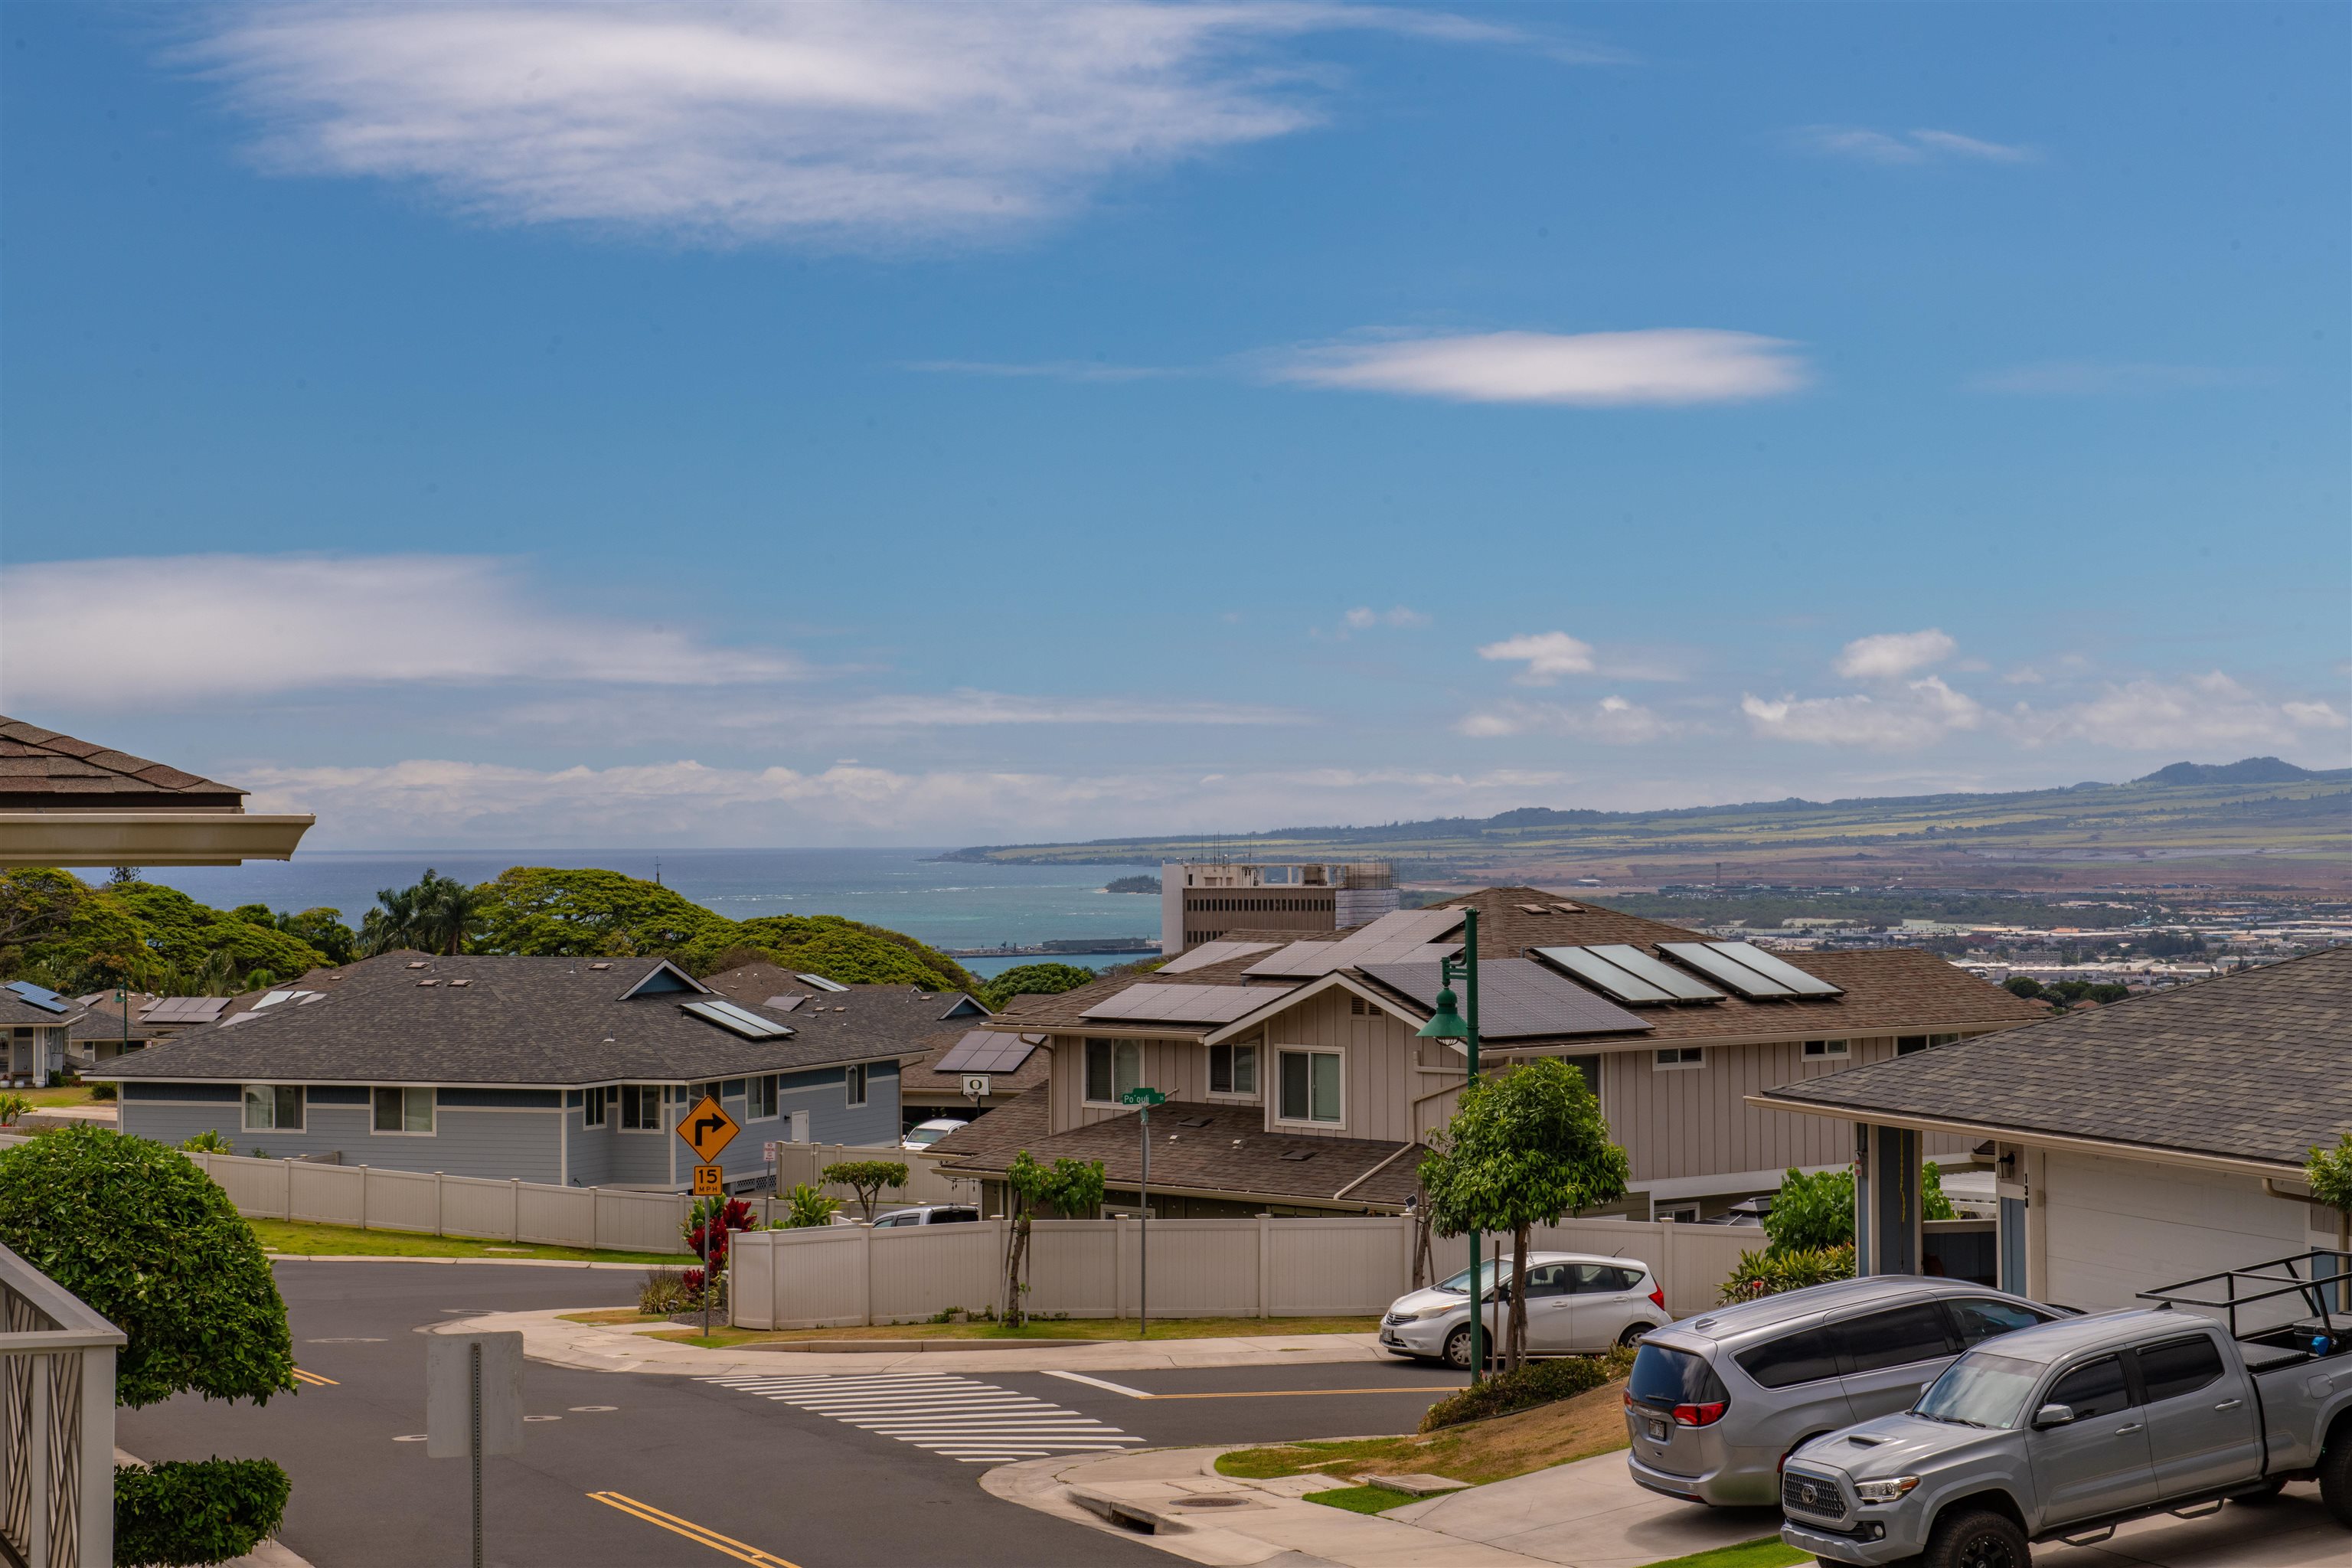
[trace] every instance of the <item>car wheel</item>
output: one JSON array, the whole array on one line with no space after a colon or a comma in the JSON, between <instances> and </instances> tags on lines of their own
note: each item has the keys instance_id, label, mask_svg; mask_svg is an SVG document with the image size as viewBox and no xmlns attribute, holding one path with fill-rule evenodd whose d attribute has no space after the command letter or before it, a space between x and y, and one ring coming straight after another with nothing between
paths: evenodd
<instances>
[{"instance_id":1,"label":"car wheel","mask_svg":"<svg viewBox=\"0 0 2352 1568\"><path fill-rule=\"evenodd\" d=\"M2316 1467L2321 1500L2336 1521L2352 1530L2352 1421L2338 1420Z\"/></svg>"},{"instance_id":2,"label":"car wheel","mask_svg":"<svg viewBox=\"0 0 2352 1568\"><path fill-rule=\"evenodd\" d=\"M1472 1365L1471 1336L1469 1327L1465 1324L1448 1335L1444 1344L1443 1360L1447 1366L1455 1370L1467 1371Z\"/></svg>"},{"instance_id":3,"label":"car wheel","mask_svg":"<svg viewBox=\"0 0 2352 1568\"><path fill-rule=\"evenodd\" d=\"M1942 1520L1936 1525L1921 1561L1925 1568L2031 1568L2030 1546L2021 1529L2005 1515L1987 1510L1970 1510Z\"/></svg>"},{"instance_id":4,"label":"car wheel","mask_svg":"<svg viewBox=\"0 0 2352 1568\"><path fill-rule=\"evenodd\" d=\"M1616 1342L1618 1348L1632 1348L1640 1342L1642 1338L1656 1325L1635 1323L1629 1326L1621 1332Z\"/></svg>"},{"instance_id":5,"label":"car wheel","mask_svg":"<svg viewBox=\"0 0 2352 1568\"><path fill-rule=\"evenodd\" d=\"M2258 1489L2237 1494L2230 1499L2231 1502L2243 1506L2263 1506L2274 1501L2282 1493L2284 1483L2281 1479L2265 1481Z\"/></svg>"}]
</instances>

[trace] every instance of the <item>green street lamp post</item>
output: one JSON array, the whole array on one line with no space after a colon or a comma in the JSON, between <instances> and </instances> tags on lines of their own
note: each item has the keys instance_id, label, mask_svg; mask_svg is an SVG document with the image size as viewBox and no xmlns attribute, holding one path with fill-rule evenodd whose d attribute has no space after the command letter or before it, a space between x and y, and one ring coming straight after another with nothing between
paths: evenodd
<instances>
[{"instance_id":1,"label":"green street lamp post","mask_svg":"<svg viewBox=\"0 0 2352 1568\"><path fill-rule=\"evenodd\" d=\"M1464 1040L1467 1058L1466 1087L1478 1081L1479 1052L1477 966L1477 910L1465 910L1463 957L1441 959L1441 984L1432 1018L1417 1032L1420 1037ZM1471 1375L1474 1383L1480 1379L1486 1358L1485 1304L1480 1292L1483 1235L1475 1228L1470 1235L1470 1322ZM1456 980L1463 981L1467 1005L1466 1020L1457 1007L1457 999L1452 986Z\"/></svg>"},{"instance_id":2,"label":"green street lamp post","mask_svg":"<svg viewBox=\"0 0 2352 1568\"><path fill-rule=\"evenodd\" d=\"M1150 1154L1150 1114L1152 1107L1165 1102L1167 1096L1154 1087L1139 1086L1119 1096L1122 1103L1137 1106L1141 1140L1141 1173L1139 1184L1139 1338L1148 1338L1148 1265L1149 1186Z\"/></svg>"}]
</instances>

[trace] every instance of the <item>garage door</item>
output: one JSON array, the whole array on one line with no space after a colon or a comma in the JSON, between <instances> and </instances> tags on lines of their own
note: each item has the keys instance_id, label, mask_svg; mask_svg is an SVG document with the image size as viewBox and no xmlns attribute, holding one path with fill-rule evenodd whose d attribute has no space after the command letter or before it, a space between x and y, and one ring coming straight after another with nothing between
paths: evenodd
<instances>
[{"instance_id":1,"label":"garage door","mask_svg":"<svg viewBox=\"0 0 2352 1568\"><path fill-rule=\"evenodd\" d=\"M2306 1205L2268 1196L2258 1178L2205 1173L2148 1163L2053 1153L2048 1156L2042 1182L2048 1300L2092 1310L2136 1305L2137 1291L2328 1243L2305 1234Z\"/></svg>"}]
</instances>

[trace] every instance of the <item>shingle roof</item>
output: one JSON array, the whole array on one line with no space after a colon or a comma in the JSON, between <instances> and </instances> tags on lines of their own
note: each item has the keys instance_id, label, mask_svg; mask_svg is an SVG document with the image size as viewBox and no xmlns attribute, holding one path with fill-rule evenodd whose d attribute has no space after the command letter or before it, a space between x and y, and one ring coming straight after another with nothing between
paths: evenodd
<instances>
[{"instance_id":1,"label":"shingle roof","mask_svg":"<svg viewBox=\"0 0 2352 1568\"><path fill-rule=\"evenodd\" d=\"M68 807L75 809L141 809L240 808L245 791L170 766L61 734L30 723L0 716L0 811Z\"/></svg>"},{"instance_id":2,"label":"shingle roof","mask_svg":"<svg viewBox=\"0 0 2352 1568\"><path fill-rule=\"evenodd\" d=\"M953 1093L960 1088L961 1070L941 1068L940 1064L957 1045L979 1031L968 1024L927 1036L918 1042L925 1053L921 1063L905 1068L901 1089L920 1089ZM1044 1084L1049 1073L1051 1058L1045 1050L1033 1050L1020 1067L1010 1073L991 1072L991 1095L1004 1096L1019 1094ZM991 1032L982 1037L993 1043L1006 1043L1005 1035Z\"/></svg>"},{"instance_id":3,"label":"shingle roof","mask_svg":"<svg viewBox=\"0 0 2352 1568\"><path fill-rule=\"evenodd\" d=\"M1369 1140L1293 1137L1265 1131L1258 1107L1169 1101L1151 1111L1153 1189L1188 1190L1269 1202L1397 1209L1418 1189L1416 1145ZM933 1152L950 1157L947 1168L981 1174L998 1174L1023 1148L1042 1163L1062 1157L1100 1161L1110 1186L1132 1188L1141 1174L1140 1138L1135 1113L1129 1112L1055 1134L1047 1133L1047 1109L1044 1093L1032 1091L931 1145Z\"/></svg>"},{"instance_id":4,"label":"shingle roof","mask_svg":"<svg viewBox=\"0 0 2352 1568\"><path fill-rule=\"evenodd\" d=\"M2313 1144L2332 1145L2352 1129L2352 947L2338 947L2294 960L2139 996L2097 1009L1787 1086L1769 1095L1780 1104L1939 1121L2301 1166Z\"/></svg>"},{"instance_id":5,"label":"shingle roof","mask_svg":"<svg viewBox=\"0 0 2352 1568\"><path fill-rule=\"evenodd\" d=\"M681 1009L701 994L672 991L623 999L664 962L654 958L426 957L394 952L307 977L294 987L320 992L316 1001L284 1001L259 1010L251 996L220 1023L188 1030L89 1075L131 1080L233 1079L242 1081L544 1085L707 1079L900 1056L898 1043L878 1043L846 1013L803 1017L751 1003L751 1010L795 1030L791 1037L751 1041Z\"/></svg>"},{"instance_id":6,"label":"shingle roof","mask_svg":"<svg viewBox=\"0 0 2352 1568\"><path fill-rule=\"evenodd\" d=\"M1921 949L1891 948L1791 954L1800 966L1843 988L1841 996L1756 1002L1735 995L1704 1005L1628 1008L1647 1027L1617 1037L1629 1047L1654 1042L1851 1037L1905 1032L2007 1028L2044 1017L2047 1012ZM1516 959L1533 947L1627 942L1654 953L1659 942L1705 941L1703 933L1526 888L1500 887L1447 900L1446 908L1475 906L1479 911L1481 960ZM1121 976L1031 1002L1019 1010L1018 1026L1076 1033L1092 1029L1148 1027L1155 1035L1203 1036L1216 1026L1179 1024L1120 1025L1115 1020L1090 1021L1088 1013L1124 987L1153 980L1147 974ZM1183 973L1186 984L1241 985L1258 955L1245 955ZM1586 1049L1611 1037L1563 1036ZM1289 981L1259 982L1271 1001ZM1541 1045L1533 1037L1509 1040L1513 1049ZM991 1027L1013 1027L1012 1018L999 1018ZM1425 1016L1425 1003L1411 1004Z\"/></svg>"},{"instance_id":7,"label":"shingle roof","mask_svg":"<svg viewBox=\"0 0 2352 1568\"><path fill-rule=\"evenodd\" d=\"M135 993L131 1006L131 1015L126 1035L123 1012L110 1000L89 1003L81 1006L68 1026L68 1037L70 1041L123 1039L144 1041L163 1037L169 1031L145 1024L138 1016L139 1000Z\"/></svg>"},{"instance_id":8,"label":"shingle roof","mask_svg":"<svg viewBox=\"0 0 2352 1568\"><path fill-rule=\"evenodd\" d=\"M0 985L0 1026L58 1026L67 1025L82 1010L79 1004L68 1000L63 1011L54 1011L38 1005Z\"/></svg>"}]
</instances>

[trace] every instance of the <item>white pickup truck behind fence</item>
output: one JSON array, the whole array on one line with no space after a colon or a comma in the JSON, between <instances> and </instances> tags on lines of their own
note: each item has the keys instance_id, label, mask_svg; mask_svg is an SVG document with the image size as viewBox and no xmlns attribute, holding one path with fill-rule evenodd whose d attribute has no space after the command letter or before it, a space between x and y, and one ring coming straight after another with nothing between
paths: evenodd
<instances>
[{"instance_id":1,"label":"white pickup truck behind fence","mask_svg":"<svg viewBox=\"0 0 2352 1568\"><path fill-rule=\"evenodd\" d=\"M842 1227L749 1233L736 1237L730 1261L733 1322L750 1329L814 1328L921 1321L957 1307L976 1312L1002 1305L1005 1221L881 1229ZM1412 1221L1403 1217L1288 1216L1149 1222L1150 1310L1155 1316L1275 1318L1374 1315L1411 1288ZM1140 1305L1143 1224L1130 1219L1034 1222L1026 1311L1084 1318L1131 1318ZM1742 1252L1764 1245L1757 1228L1592 1219L1537 1229L1536 1249L1636 1258L1649 1265L1676 1317L1711 1307ZM1467 1267L1467 1239L1433 1242L1438 1278ZM1489 1258L1501 1238L1488 1237Z\"/></svg>"}]
</instances>

